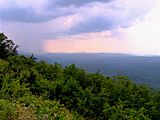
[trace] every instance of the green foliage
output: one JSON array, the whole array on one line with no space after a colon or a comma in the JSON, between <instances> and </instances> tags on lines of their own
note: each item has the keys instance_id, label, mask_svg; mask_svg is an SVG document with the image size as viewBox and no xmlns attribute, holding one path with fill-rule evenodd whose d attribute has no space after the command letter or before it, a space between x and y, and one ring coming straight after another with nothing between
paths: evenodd
<instances>
[{"instance_id":1,"label":"green foliage","mask_svg":"<svg viewBox=\"0 0 160 120\"><path fill-rule=\"evenodd\" d=\"M10 103L9 101L2 99L0 99L0 116L1 118L0 119L3 120L13 120L11 119L15 120L14 119L16 115L15 116L15 112L16 108L15 110L15 105Z\"/></svg>"},{"instance_id":2,"label":"green foliage","mask_svg":"<svg viewBox=\"0 0 160 120\"><path fill-rule=\"evenodd\" d=\"M20 55L13 55L15 56L10 56L5 60L0 59L0 119L5 120L81 120L85 119L92 120L154 120L160 120L160 92L152 90L146 85L139 85L134 83L126 77L122 76L118 76L112 78L104 76L99 73L87 73L82 69L78 68L74 65L69 65L64 68L59 64L49 64L43 61L36 62L33 56L27 57Z\"/></svg>"},{"instance_id":3,"label":"green foliage","mask_svg":"<svg viewBox=\"0 0 160 120\"><path fill-rule=\"evenodd\" d=\"M9 57L10 55L14 55L18 52L16 51L18 47L18 45L14 45L16 44L11 40L8 39L7 36L4 35L4 33L0 33L0 57L1 59L5 59Z\"/></svg>"},{"instance_id":4,"label":"green foliage","mask_svg":"<svg viewBox=\"0 0 160 120\"><path fill-rule=\"evenodd\" d=\"M67 66L64 68L60 65L56 63L51 65L46 63L43 61L37 62L30 57L21 56L20 54L15 56L11 56L6 60L0 60L0 78L1 82L0 97L1 114L4 119L16 119L19 117L22 119L29 117L29 119L77 119L106 119L113 119L117 120L122 119L126 120L131 119L158 120L160 115L159 105L160 93L153 91L145 85L138 85L134 83L127 78L123 76L119 76L112 78L106 77L98 73L88 74L83 70L78 68L74 65ZM8 116L9 118L5 117Z\"/></svg>"},{"instance_id":5,"label":"green foliage","mask_svg":"<svg viewBox=\"0 0 160 120\"><path fill-rule=\"evenodd\" d=\"M70 112L57 102L55 101L45 100L39 99L41 98L36 98L27 96L20 99L14 103L15 102L10 102L6 100L2 99L0 99L0 112L1 120L37 120L70 120L78 118L79 116L75 114L73 116Z\"/></svg>"}]
</instances>

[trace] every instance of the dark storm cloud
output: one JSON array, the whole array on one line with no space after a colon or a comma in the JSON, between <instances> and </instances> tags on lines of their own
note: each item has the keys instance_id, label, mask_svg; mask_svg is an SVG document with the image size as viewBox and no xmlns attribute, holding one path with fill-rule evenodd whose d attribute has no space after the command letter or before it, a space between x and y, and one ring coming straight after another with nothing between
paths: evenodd
<instances>
[{"instance_id":1,"label":"dark storm cloud","mask_svg":"<svg viewBox=\"0 0 160 120\"><path fill-rule=\"evenodd\" d=\"M60 5L61 6L67 6L72 5L79 6L83 5L94 2L109 2L114 0L52 0L52 2L51 3Z\"/></svg>"},{"instance_id":2,"label":"dark storm cloud","mask_svg":"<svg viewBox=\"0 0 160 120\"><path fill-rule=\"evenodd\" d=\"M59 17L68 15L72 13L72 10L71 12L70 7L68 8L55 8L54 10L50 11L46 9L47 10L45 10L41 13L37 12L36 10L31 7L24 8L22 7L12 7L14 8L10 8L0 9L0 19L3 20L12 21L16 21L28 23L32 23L45 22Z\"/></svg>"},{"instance_id":3,"label":"dark storm cloud","mask_svg":"<svg viewBox=\"0 0 160 120\"><path fill-rule=\"evenodd\" d=\"M33 23L45 21L49 20L50 18L49 16L41 15L36 14L34 10L31 8L26 9L28 8L23 9L25 8L20 8L16 7L18 8L5 9L1 10L0 13L0 18L3 20L14 21L27 22L31 22Z\"/></svg>"},{"instance_id":4,"label":"dark storm cloud","mask_svg":"<svg viewBox=\"0 0 160 120\"><path fill-rule=\"evenodd\" d=\"M54 19L58 17L65 16L73 14L78 11L78 8L76 6L82 6L82 5L94 2L105 2L114 1L112 0L46 0L46 5L43 10L42 13L37 12L40 8L33 9L33 5L27 5L28 7L21 6L15 2L15 4L10 7L1 7L0 10L0 19L5 20L12 21L27 22L31 23L42 22L48 21L52 19ZM71 6L71 5L75 5L75 6ZM25 0L24 0L24 4L25 2Z\"/></svg>"},{"instance_id":5,"label":"dark storm cloud","mask_svg":"<svg viewBox=\"0 0 160 120\"><path fill-rule=\"evenodd\" d=\"M92 17L87 19L83 21L78 22L77 24L70 29L70 32L74 33L78 33L93 32L100 32L100 31L112 29L114 26L115 28L115 24L113 20L104 16L94 16L96 17Z\"/></svg>"},{"instance_id":6,"label":"dark storm cloud","mask_svg":"<svg viewBox=\"0 0 160 120\"><path fill-rule=\"evenodd\" d=\"M25 6L17 3L15 2L14 6L8 7L4 7L0 8L0 19L6 21L15 21L27 23L34 23L47 22L58 18L61 22L57 23L57 25L52 28L62 25L60 26L64 27L65 31L62 30L62 33L67 34L75 34L93 32L97 32L109 30L120 27L128 27L130 23L134 18L134 16L129 16L124 6L125 2L120 1L116 0L40 0L46 3L36 7L38 0L31 2ZM76 18L72 20L67 20L68 16L77 16ZM65 22L69 21L69 23ZM67 24L67 28L66 26L65 24ZM60 19L63 18L63 20Z\"/></svg>"},{"instance_id":7,"label":"dark storm cloud","mask_svg":"<svg viewBox=\"0 0 160 120\"><path fill-rule=\"evenodd\" d=\"M59 17L68 15L73 13L72 10L73 9L75 8L68 7L64 8L65 7L60 8L62 7L55 5L54 6L51 10L48 5L44 6L43 10L41 10L40 5L39 9L37 6L35 9L33 5L32 5L20 6L20 5L15 3L14 5L10 5L9 7L4 7L0 5L0 18L1 20L24 22L28 23L45 22ZM47 4L50 2L46 0L47 1L46 4Z\"/></svg>"}]
</instances>

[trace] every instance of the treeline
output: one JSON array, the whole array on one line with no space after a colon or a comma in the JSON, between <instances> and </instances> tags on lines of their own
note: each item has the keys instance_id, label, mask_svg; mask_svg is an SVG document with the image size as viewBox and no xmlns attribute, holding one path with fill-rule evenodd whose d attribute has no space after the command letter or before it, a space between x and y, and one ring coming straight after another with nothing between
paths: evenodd
<instances>
[{"instance_id":1,"label":"treeline","mask_svg":"<svg viewBox=\"0 0 160 120\"><path fill-rule=\"evenodd\" d=\"M0 49L0 120L84 120L126 120L160 120L160 92L152 90L148 86L142 85L138 85L129 80L128 78L121 76L114 77L112 78L104 76L97 72L92 74L88 73L84 70L76 67L75 65L71 65L64 67L57 63L53 64L49 64L43 61L37 61L33 56L27 57L16 53L17 46L12 42L8 43L8 39L5 35L1 33L0 36L0 46L5 43L3 49Z\"/></svg>"}]
</instances>

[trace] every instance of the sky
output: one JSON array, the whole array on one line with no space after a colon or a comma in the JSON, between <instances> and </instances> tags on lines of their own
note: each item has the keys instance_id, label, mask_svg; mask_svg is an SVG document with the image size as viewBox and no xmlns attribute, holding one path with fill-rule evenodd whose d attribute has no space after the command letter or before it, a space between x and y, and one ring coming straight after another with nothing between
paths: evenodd
<instances>
[{"instance_id":1,"label":"sky","mask_svg":"<svg viewBox=\"0 0 160 120\"><path fill-rule=\"evenodd\" d=\"M36 53L61 52L73 53L78 52L83 52L96 53L100 52L113 53L125 53L143 55L160 55L160 13L159 15L160 7L160 0L0 0L0 32L4 32L7 36L20 46L19 50L27 52Z\"/></svg>"}]
</instances>

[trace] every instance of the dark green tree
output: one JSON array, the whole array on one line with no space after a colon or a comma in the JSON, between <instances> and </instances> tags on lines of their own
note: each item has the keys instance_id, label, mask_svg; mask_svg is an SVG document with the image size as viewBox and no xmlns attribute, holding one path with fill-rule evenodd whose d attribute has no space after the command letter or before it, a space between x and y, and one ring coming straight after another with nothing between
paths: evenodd
<instances>
[{"instance_id":1,"label":"dark green tree","mask_svg":"<svg viewBox=\"0 0 160 120\"><path fill-rule=\"evenodd\" d=\"M16 45L13 41L8 39L8 38L4 33L0 33L0 57L1 59L5 59L9 57L10 55L14 55L18 53L17 52L18 45Z\"/></svg>"}]
</instances>

